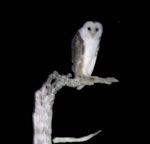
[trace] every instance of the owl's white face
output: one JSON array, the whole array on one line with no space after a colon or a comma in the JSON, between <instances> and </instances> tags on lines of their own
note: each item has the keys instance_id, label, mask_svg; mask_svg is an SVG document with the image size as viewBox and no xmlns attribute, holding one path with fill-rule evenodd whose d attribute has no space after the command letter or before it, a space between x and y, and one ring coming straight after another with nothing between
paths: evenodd
<instances>
[{"instance_id":1,"label":"owl's white face","mask_svg":"<svg viewBox=\"0 0 150 144\"><path fill-rule=\"evenodd\" d=\"M98 22L87 21L83 26L83 28L82 26L80 30L79 30L82 36L82 37L86 38L95 39L96 40L100 38L102 34L103 30L103 29L102 25Z\"/></svg>"}]
</instances>

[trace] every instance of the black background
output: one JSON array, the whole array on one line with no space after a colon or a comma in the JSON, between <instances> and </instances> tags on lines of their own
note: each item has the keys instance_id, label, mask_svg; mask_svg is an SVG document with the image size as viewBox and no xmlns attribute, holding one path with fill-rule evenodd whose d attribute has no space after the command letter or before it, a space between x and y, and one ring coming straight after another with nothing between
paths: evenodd
<instances>
[{"instance_id":1,"label":"black background","mask_svg":"<svg viewBox=\"0 0 150 144\"><path fill-rule=\"evenodd\" d=\"M19 138L23 139L25 143L32 143L33 131L32 115L34 110L34 92L39 89L46 80L49 74L55 70L62 74L72 73L71 68L71 41L78 29L82 26L84 22L89 20L102 22L103 27L103 34L101 40L99 54L93 74L102 77L116 77L120 82L110 85L96 84L90 87L86 86L83 90L79 91L75 89L66 87L60 90L56 96L53 111L53 136L80 137L94 132L100 129L104 130L97 136L86 143L93 143L124 142L130 137L129 129L132 130L132 117L136 112L130 109L133 103L133 99L129 89L128 81L131 76L133 76L130 67L132 66L131 57L131 48L128 44L131 40L129 36L128 28L130 27L131 21L127 20L129 8L124 9L124 6L118 3L111 3L105 4L94 2L80 3L74 2L63 4L59 3L55 4L33 3L20 4L16 7L13 7L11 11L7 12L6 22L5 23L7 28L5 35L10 38L10 41L5 44L6 52L9 52L9 60L6 66L9 70L8 79L11 78L17 83L13 85L12 93L13 91L15 94L15 98L11 97L9 100L10 104L14 100L11 112L14 115L15 110L16 116L13 116L10 125L16 127L9 133L14 133L14 129L17 129L17 136L14 136L14 140L19 142Z\"/></svg>"}]
</instances>

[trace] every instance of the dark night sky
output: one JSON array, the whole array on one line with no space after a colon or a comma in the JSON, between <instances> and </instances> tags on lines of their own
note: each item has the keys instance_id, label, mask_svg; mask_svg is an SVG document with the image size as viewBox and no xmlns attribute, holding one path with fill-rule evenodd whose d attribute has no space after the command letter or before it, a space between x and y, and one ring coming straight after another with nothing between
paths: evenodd
<instances>
[{"instance_id":1,"label":"dark night sky","mask_svg":"<svg viewBox=\"0 0 150 144\"><path fill-rule=\"evenodd\" d=\"M42 86L49 74L55 70L62 74L72 73L71 68L71 40L78 29L82 26L85 21L90 20L102 22L103 28L103 33L101 41L99 54L93 74L102 77L116 77L120 82L109 86L97 84L91 87L86 86L82 91L78 91L75 89L64 87L56 96L54 107L53 122L53 136L73 136L80 137L96 131L102 128L103 132L89 142L94 143L107 143L108 141L119 142L118 137L125 138L123 130L127 132L128 126L124 124L129 120L127 116L128 106L126 103L129 99L127 81L130 71L128 68L129 58L128 53L129 49L127 49L124 38L127 33L126 30L125 15L122 13L123 9L121 5L110 4L106 5L94 4L94 6L78 7L74 6L74 8L67 6L64 8L58 8L57 5L53 6L53 5L49 6L37 4L33 4L26 7L21 7L11 14L10 15L10 21L13 26L9 29L15 34L12 44L15 45L13 52L17 51L16 54L12 61L15 65L13 71L16 77L21 81L20 90L18 93L23 92L16 101L19 106L15 106L20 116L17 122L23 130L26 137L32 138L32 115L34 107L34 92ZM20 109L23 113L22 117L19 111ZM24 138L24 134L20 137ZM22 120L24 124L22 127Z\"/></svg>"}]
</instances>

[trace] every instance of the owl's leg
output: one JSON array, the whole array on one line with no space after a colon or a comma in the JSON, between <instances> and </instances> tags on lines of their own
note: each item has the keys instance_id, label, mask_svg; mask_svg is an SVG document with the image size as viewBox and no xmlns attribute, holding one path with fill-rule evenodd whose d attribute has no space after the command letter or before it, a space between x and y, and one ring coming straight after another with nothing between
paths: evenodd
<instances>
[{"instance_id":1,"label":"owl's leg","mask_svg":"<svg viewBox=\"0 0 150 144\"><path fill-rule=\"evenodd\" d=\"M99 46L96 51L95 56L91 59L88 69L88 74L91 76L95 66L98 53L99 49Z\"/></svg>"},{"instance_id":2,"label":"owl's leg","mask_svg":"<svg viewBox=\"0 0 150 144\"><path fill-rule=\"evenodd\" d=\"M89 65L87 73L89 73L87 74L91 76L92 72L93 72L96 61L97 56L95 56L91 61Z\"/></svg>"},{"instance_id":3,"label":"owl's leg","mask_svg":"<svg viewBox=\"0 0 150 144\"><path fill-rule=\"evenodd\" d=\"M91 60L90 59L86 59L86 61L84 61L84 64L82 68L82 76L85 77L90 77L90 73L88 72L89 66Z\"/></svg>"},{"instance_id":4,"label":"owl's leg","mask_svg":"<svg viewBox=\"0 0 150 144\"><path fill-rule=\"evenodd\" d=\"M83 69L82 72L82 77L90 77L90 76L87 70Z\"/></svg>"}]
</instances>

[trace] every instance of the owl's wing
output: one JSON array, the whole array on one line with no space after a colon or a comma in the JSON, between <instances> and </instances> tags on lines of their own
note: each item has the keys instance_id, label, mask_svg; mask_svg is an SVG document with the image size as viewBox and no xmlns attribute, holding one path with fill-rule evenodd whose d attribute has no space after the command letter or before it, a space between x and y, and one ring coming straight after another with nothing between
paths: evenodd
<instances>
[{"instance_id":1,"label":"owl's wing","mask_svg":"<svg viewBox=\"0 0 150 144\"><path fill-rule=\"evenodd\" d=\"M76 75L77 75L79 67L79 65L83 65L81 64L83 53L84 55L84 46L83 41L81 37L79 32L77 32L72 41L72 62L73 64L72 69L75 74Z\"/></svg>"}]
</instances>

